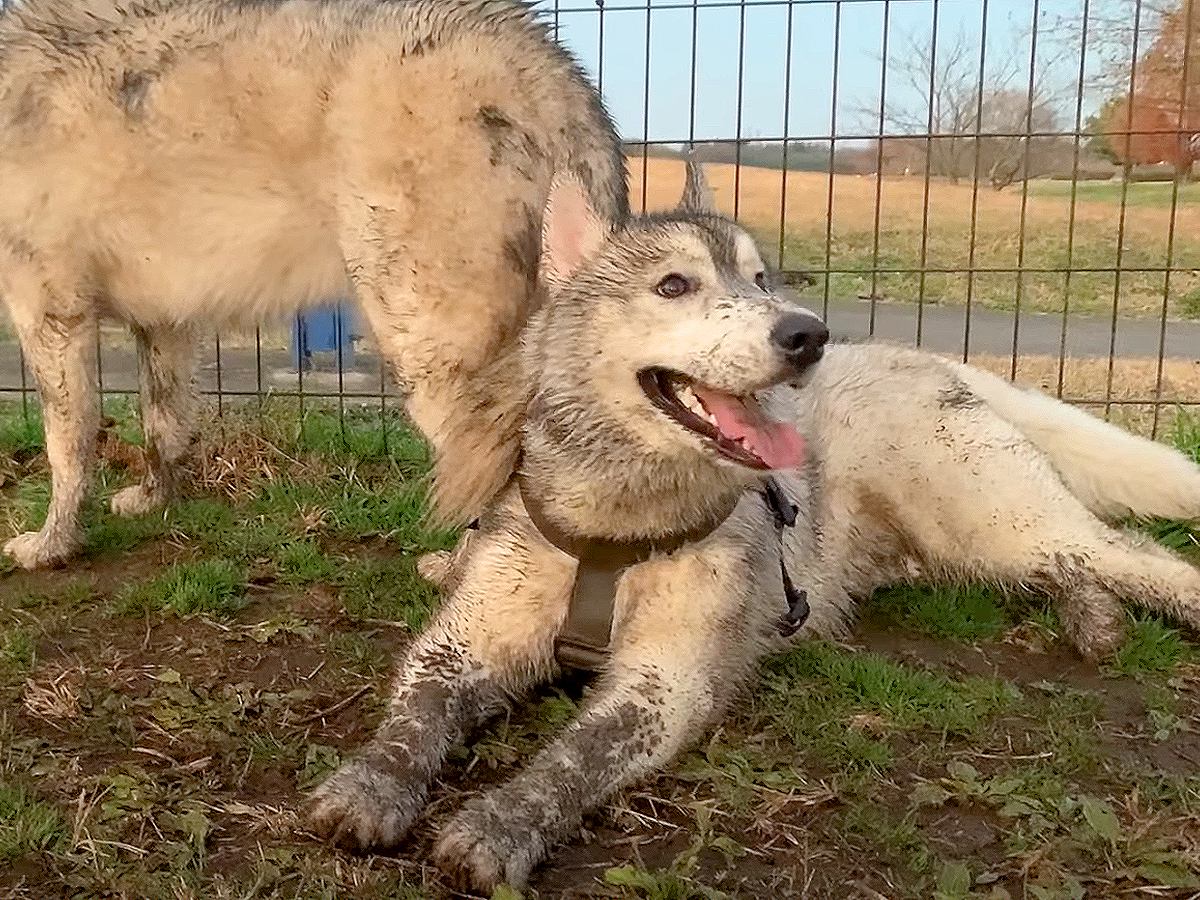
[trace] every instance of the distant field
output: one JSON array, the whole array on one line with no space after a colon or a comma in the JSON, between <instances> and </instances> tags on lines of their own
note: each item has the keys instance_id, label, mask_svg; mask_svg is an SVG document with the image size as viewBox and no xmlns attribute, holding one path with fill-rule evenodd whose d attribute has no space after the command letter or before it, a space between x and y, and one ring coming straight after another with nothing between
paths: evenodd
<instances>
[{"instance_id":1,"label":"distant field","mask_svg":"<svg viewBox=\"0 0 1200 900\"><path fill-rule=\"evenodd\" d=\"M1021 309L1060 313L1066 300L1072 312L1110 315L1116 297L1119 313L1131 316L1161 316L1165 286L1162 272L1124 270L1117 285L1116 275L1121 186L1119 182L1082 182L1077 186L1074 238L1069 237L1071 182L1043 181L1030 183L1022 255L1020 235L1021 189L1017 186L998 193L982 184L976 197L974 279L964 274L971 264L972 186L930 181L925 268L947 270L921 275L911 272L870 275L835 271L828 280L832 297L878 297L886 300L962 304L971 289L973 301L993 308L1012 309L1018 300L1018 275L984 270L1026 268L1020 283ZM834 176L828 266L832 270L921 269L924 178L885 177L879 188L879 241L875 244L876 180L873 176ZM830 197L830 177L820 173L788 173L781 240L782 172L744 166L737 180L737 213L763 243L769 262L782 268L811 271L819 279L806 293L824 296L825 283L818 273L826 267L826 226ZM1171 184L1143 183L1128 186L1121 269L1159 270L1167 265L1172 199ZM1200 319L1200 183L1179 190L1170 260L1175 272L1166 291L1168 316ZM646 167L646 208L672 207L680 194L684 165L674 159L650 158ZM735 167L715 164L706 167L719 207L731 214L735 209ZM643 160L635 154L629 161L632 205L642 208ZM273 329L268 339L272 345L286 346L286 330ZM0 308L0 339L10 337ZM230 334L229 346L248 343ZM1060 271L1047 271L1069 268L1076 270L1069 279Z\"/></svg>"},{"instance_id":2,"label":"distant field","mask_svg":"<svg viewBox=\"0 0 1200 900\"><path fill-rule=\"evenodd\" d=\"M1118 284L1113 270L1117 265L1120 184L1081 183L1070 237L1070 183L1040 182L1030 186L1021 256L1021 191L1018 186L999 193L981 185L976 198L974 269L1078 270L1068 278L1060 271L1028 271L1019 280L1022 309L1058 312L1067 300L1073 312L1110 313L1115 300L1122 315L1160 315L1166 290L1161 272L1124 271ZM921 269L924 178L886 177L880 186L878 249L875 245L876 178L860 176L834 176L828 264L831 270ZM845 297L876 295L884 299L959 304L967 298L971 260L972 186L935 180L930 183L925 268L950 271L928 273L924 280L916 273L870 275L835 272L829 279L830 294ZM743 167L737 185L737 214L763 241L771 262L785 268L818 271L826 267L827 212L830 201L830 178L820 173L789 173L782 245L780 241L782 172ZM1171 187L1141 183L1131 186L1125 216L1121 268L1160 269L1167 264ZM1173 273L1166 298L1169 316L1200 318L1200 185L1181 190L1175 220L1171 265L1188 271ZM683 164L670 159L650 159L646 168L646 203L652 209L674 204L682 184ZM970 286L974 301L996 308L1012 308L1018 300L1018 276L1010 272L978 272ZM719 206L729 213L735 209L735 169L727 165L714 165L707 168ZM642 205L643 164L639 156L631 160L631 194L636 209ZM808 291L824 294L823 280Z\"/></svg>"}]
</instances>

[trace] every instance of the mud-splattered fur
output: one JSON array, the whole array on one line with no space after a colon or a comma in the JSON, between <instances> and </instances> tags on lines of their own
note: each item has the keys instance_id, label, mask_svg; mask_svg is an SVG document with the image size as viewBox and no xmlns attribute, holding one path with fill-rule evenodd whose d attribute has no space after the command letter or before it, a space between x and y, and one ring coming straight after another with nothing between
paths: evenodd
<instances>
[{"instance_id":1,"label":"mud-splattered fur","mask_svg":"<svg viewBox=\"0 0 1200 900\"><path fill-rule=\"evenodd\" d=\"M462 522L476 515L513 472L524 400L518 355L519 332L539 300L537 265L541 213L555 172L569 173L612 222L627 216L626 178L619 142L595 91L531 8L518 0L277 0L147 0L140 2L29 0L0 15L0 288L43 398L54 494L44 528L12 540L5 549L28 568L60 562L78 546L78 508L86 489L95 403L93 348L98 318L112 316L135 326L142 363L142 403L152 469L150 480L118 497L119 513L143 512L168 499L190 439L192 336L196 329L250 325L353 290L382 353L407 394L406 410L435 448L434 506L441 519Z\"/></svg>"},{"instance_id":2,"label":"mud-splattered fur","mask_svg":"<svg viewBox=\"0 0 1200 900\"><path fill-rule=\"evenodd\" d=\"M760 476L726 461L639 396L633 376L642 364L666 365L727 391L756 391L778 419L793 421L810 444L804 468L776 474L800 515L783 539L782 556L793 579L807 591L812 613L802 634L839 638L852 624L856 602L881 585L907 580L979 580L1050 594L1075 645L1089 657L1112 651L1123 627L1122 601L1136 601L1200 629L1200 572L1172 554L1110 526L1097 515L1172 513L1200 516L1200 468L1175 453L971 368L923 353L882 345L830 346L823 361L799 376L775 370L762 325L790 308L779 296L750 288L763 263L742 231L695 209L698 185L689 183L684 208L673 216L636 220L609 235L578 202L564 225L551 204L545 238L553 301L538 311L526 334L526 373L535 389L523 435L525 486L549 500L557 527L595 537L622 538L677 532L726 500L739 498L734 513L705 540L628 569L618 584L610 659L574 723L509 781L471 800L443 828L434 857L466 889L486 894L503 880L519 886L556 843L575 834L585 814L619 789L665 764L718 717L767 652L784 644L774 626L784 608L779 539L773 515L754 488ZM455 552L422 560L422 571L450 592L438 618L402 660L391 711L374 740L316 792L308 813L313 829L357 849L385 849L404 839L449 742L483 720L501 696L520 694L554 674L553 641L564 620L576 563L535 530L514 484ZM686 300L645 299L661 267L694 273L717 286ZM1122 471L1107 473L1119 492L1104 498L1105 473L1094 466L1106 453ZM390 741L405 748L400 758L386 755ZM428 718L432 697L447 714ZM1105 451L1081 452L1081 439Z\"/></svg>"}]
</instances>

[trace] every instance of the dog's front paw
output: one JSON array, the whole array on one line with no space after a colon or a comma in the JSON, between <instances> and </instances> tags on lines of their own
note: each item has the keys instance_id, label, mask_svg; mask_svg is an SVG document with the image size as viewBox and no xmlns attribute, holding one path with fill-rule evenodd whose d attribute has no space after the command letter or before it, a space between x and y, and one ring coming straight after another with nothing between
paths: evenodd
<instances>
[{"instance_id":1,"label":"dog's front paw","mask_svg":"<svg viewBox=\"0 0 1200 900\"><path fill-rule=\"evenodd\" d=\"M110 502L112 512L116 515L124 517L130 517L142 515L159 510L168 502L164 492L150 488L143 484L136 484L117 491L113 496Z\"/></svg>"},{"instance_id":2,"label":"dog's front paw","mask_svg":"<svg viewBox=\"0 0 1200 900\"><path fill-rule=\"evenodd\" d=\"M518 889L523 887L534 867L544 857L545 845L537 831L530 827L521 827L518 810L510 810L512 815L506 816L486 797L469 801L454 819L444 827L433 853L434 863L461 889L488 895L503 883Z\"/></svg>"},{"instance_id":3,"label":"dog's front paw","mask_svg":"<svg viewBox=\"0 0 1200 900\"><path fill-rule=\"evenodd\" d=\"M423 807L424 789L403 783L368 757L351 761L340 768L315 791L308 802L305 816L309 828L319 836L347 849L361 852L390 849L398 845Z\"/></svg>"},{"instance_id":4,"label":"dog's front paw","mask_svg":"<svg viewBox=\"0 0 1200 900\"><path fill-rule=\"evenodd\" d=\"M3 552L7 555L20 567L28 570L53 567L61 564L73 555L78 546L76 540L58 540L48 537L42 532L26 532L11 539L4 545Z\"/></svg>"}]
</instances>

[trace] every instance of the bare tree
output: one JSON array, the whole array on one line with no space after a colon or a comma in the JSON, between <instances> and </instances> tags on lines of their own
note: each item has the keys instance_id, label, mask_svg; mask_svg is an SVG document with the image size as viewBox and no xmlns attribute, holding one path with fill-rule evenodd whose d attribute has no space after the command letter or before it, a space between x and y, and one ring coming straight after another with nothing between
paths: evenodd
<instances>
[{"instance_id":1,"label":"bare tree","mask_svg":"<svg viewBox=\"0 0 1200 900\"><path fill-rule=\"evenodd\" d=\"M1078 60L1081 48L1086 48L1087 55L1101 64L1087 66L1087 84L1110 95L1129 91L1131 72L1138 56L1145 52L1162 28L1164 21L1179 9L1181 0L1091 0L1086 6L1086 20L1083 6L1068 14L1056 14L1046 27L1046 39L1057 43L1063 62Z\"/></svg>"},{"instance_id":2,"label":"bare tree","mask_svg":"<svg viewBox=\"0 0 1200 900\"><path fill-rule=\"evenodd\" d=\"M922 165L928 164L930 174L953 180L986 177L997 191L1017 181L1043 174L1056 157L1056 138L1030 135L1054 131L1058 124L1056 96L1040 79L1029 85L1028 60L1022 61L1015 50L1001 54L990 48L981 79L980 46L961 29L948 38L941 34L936 44L931 35L907 35L901 51L884 64L901 80L907 100L897 103L885 98L881 117L879 100L861 107L862 115L878 123L882 117L886 135L910 136L900 142L908 155L921 146Z\"/></svg>"},{"instance_id":3,"label":"bare tree","mask_svg":"<svg viewBox=\"0 0 1200 900\"><path fill-rule=\"evenodd\" d=\"M1049 173L1059 159L1063 140L1053 134L1059 126L1058 117L1052 105L1035 97L1032 102L1026 89L1003 88L984 94L981 111L979 144L980 174L985 173L990 184L997 191L1015 183Z\"/></svg>"}]
</instances>

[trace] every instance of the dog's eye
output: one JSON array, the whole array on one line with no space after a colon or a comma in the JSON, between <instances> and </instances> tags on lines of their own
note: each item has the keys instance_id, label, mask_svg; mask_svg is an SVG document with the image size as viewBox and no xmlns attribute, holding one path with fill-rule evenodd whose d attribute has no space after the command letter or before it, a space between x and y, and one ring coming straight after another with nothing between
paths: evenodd
<instances>
[{"instance_id":1,"label":"dog's eye","mask_svg":"<svg viewBox=\"0 0 1200 900\"><path fill-rule=\"evenodd\" d=\"M655 291L658 295L668 299L675 299L691 291L691 284L684 276L672 273L666 276L655 286Z\"/></svg>"},{"instance_id":2,"label":"dog's eye","mask_svg":"<svg viewBox=\"0 0 1200 900\"><path fill-rule=\"evenodd\" d=\"M754 282L759 289L765 292L770 291L765 272L758 272L754 277Z\"/></svg>"}]
</instances>

